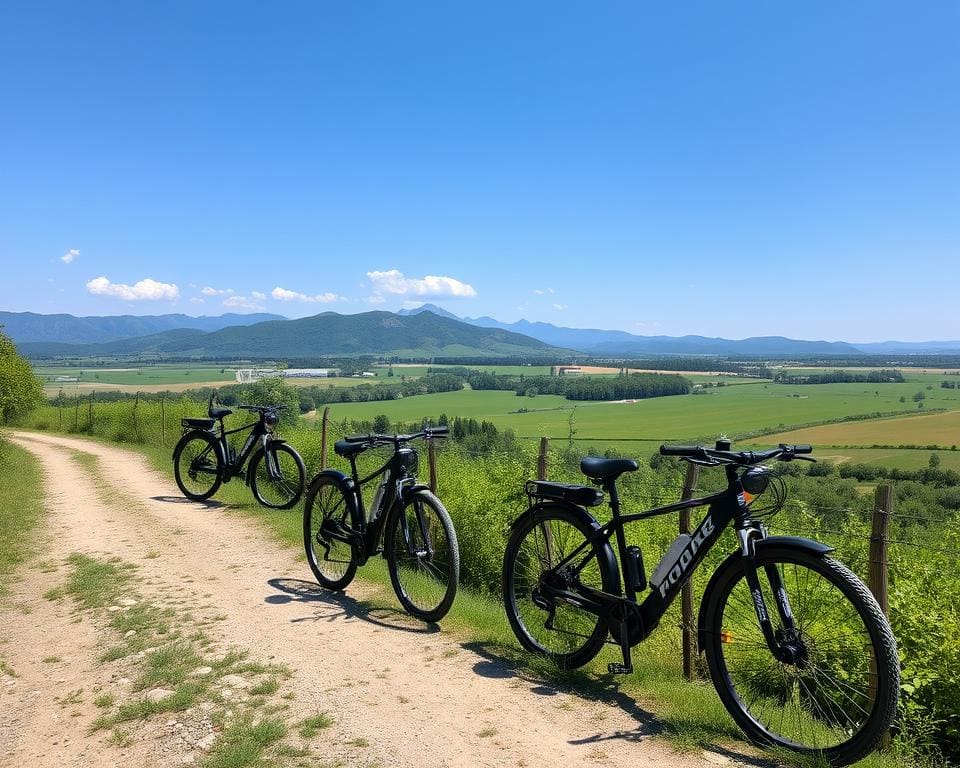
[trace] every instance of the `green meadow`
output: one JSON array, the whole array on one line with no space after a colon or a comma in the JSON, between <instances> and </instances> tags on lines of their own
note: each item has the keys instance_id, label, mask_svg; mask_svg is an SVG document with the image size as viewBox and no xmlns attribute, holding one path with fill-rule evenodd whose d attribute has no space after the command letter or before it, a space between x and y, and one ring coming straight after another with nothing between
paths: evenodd
<instances>
[{"instance_id":1,"label":"green meadow","mask_svg":"<svg viewBox=\"0 0 960 768\"><path fill-rule=\"evenodd\" d=\"M766 383L739 384L707 389L701 394L656 398L623 403L573 402L556 395L518 396L512 392L467 390L364 403L339 403L331 406L331 419L369 420L382 413L394 421L414 421L424 418L436 418L441 414L491 421L500 429L512 429L522 438L569 438L572 429L575 439L611 442L698 439L724 434L732 436L875 414L913 414L937 409L960 410L960 390L934 388L927 390L922 383L911 381L900 384L867 385L859 384L789 385ZM923 391L922 410L912 396Z\"/></svg>"}]
</instances>

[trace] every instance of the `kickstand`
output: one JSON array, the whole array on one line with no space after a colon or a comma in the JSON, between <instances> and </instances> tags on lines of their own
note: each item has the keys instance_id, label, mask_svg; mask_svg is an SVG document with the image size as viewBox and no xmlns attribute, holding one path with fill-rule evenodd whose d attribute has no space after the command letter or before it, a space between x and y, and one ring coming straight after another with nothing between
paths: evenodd
<instances>
[{"instance_id":1,"label":"kickstand","mask_svg":"<svg viewBox=\"0 0 960 768\"><path fill-rule=\"evenodd\" d=\"M620 623L620 645L623 657L623 663L612 662L608 664L608 673L613 674L631 674L633 671L631 649L629 641L629 634L628 621L625 613L624 619Z\"/></svg>"}]
</instances>

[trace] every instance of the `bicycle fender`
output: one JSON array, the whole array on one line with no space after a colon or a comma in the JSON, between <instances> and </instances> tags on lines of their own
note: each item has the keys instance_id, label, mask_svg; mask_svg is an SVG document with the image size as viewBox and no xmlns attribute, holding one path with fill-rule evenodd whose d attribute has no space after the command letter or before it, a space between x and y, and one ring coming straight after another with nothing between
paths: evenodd
<instances>
[{"instance_id":1,"label":"bicycle fender","mask_svg":"<svg viewBox=\"0 0 960 768\"><path fill-rule=\"evenodd\" d=\"M800 550L806 551L814 555L823 556L835 549L823 543L808 538L796 536L769 536L763 539L754 539L753 543L755 552L787 552ZM707 640L706 616L707 606L712 604L714 591L718 582L726 571L735 567L743 557L742 551L735 551L728 556L714 572L705 589L701 601L698 616L698 643L701 650L705 647Z\"/></svg>"},{"instance_id":2,"label":"bicycle fender","mask_svg":"<svg viewBox=\"0 0 960 768\"><path fill-rule=\"evenodd\" d=\"M596 532L600 530L600 524L584 509L574 504L560 500L547 500L532 505L519 516L511 525L511 530L532 516L535 520L537 515L543 509L561 507L575 516L593 531ZM602 569L608 569L614 574L617 587L617 594L620 594L620 574L618 565L613 549L608 540L603 540L598 548L598 566Z\"/></svg>"}]
</instances>

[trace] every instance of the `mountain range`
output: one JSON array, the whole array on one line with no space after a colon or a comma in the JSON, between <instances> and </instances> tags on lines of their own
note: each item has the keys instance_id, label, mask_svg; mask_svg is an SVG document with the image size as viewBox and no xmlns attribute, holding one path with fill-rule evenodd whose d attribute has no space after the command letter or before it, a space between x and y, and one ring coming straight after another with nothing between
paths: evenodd
<instances>
[{"instance_id":1,"label":"mountain range","mask_svg":"<svg viewBox=\"0 0 960 768\"><path fill-rule=\"evenodd\" d=\"M178 357L254 358L267 359L358 355L363 354L404 357L551 357L567 360L579 353L605 357L682 356L729 356L762 357L861 356L865 354L960 354L960 341L853 343L797 340L772 335L736 340L698 336L640 336L616 330L566 328L547 323L522 320L507 324L490 317L462 318L430 303L417 308L393 313L379 311L345 315L330 312L294 320L271 314L227 314L215 317L192 317L185 315L78 317L72 315L0 312L0 327L31 357L139 355Z\"/></svg>"},{"instance_id":2,"label":"mountain range","mask_svg":"<svg viewBox=\"0 0 960 768\"><path fill-rule=\"evenodd\" d=\"M272 359L370 355L403 357L468 356L501 357L517 356L546 357L569 354L530 337L499 329L481 328L426 312L410 316L399 316L389 312L374 311L350 315L328 312L306 318L271 320L248 326L232 326L209 332L187 327L143 336L93 344L67 344L60 342L17 342L21 351L31 358L150 355L173 357Z\"/></svg>"},{"instance_id":3,"label":"mountain range","mask_svg":"<svg viewBox=\"0 0 960 768\"><path fill-rule=\"evenodd\" d=\"M171 330L192 329L208 332L219 330L226 327L251 325L270 320L285 320L284 316L266 313L243 314L229 313L218 316L206 316L194 317L183 314L173 314L140 316L132 315L78 317L67 314L46 315L29 312L16 312L0 311L0 325L5 333L17 343L30 342L56 342L68 344L100 343L145 336Z\"/></svg>"}]
</instances>

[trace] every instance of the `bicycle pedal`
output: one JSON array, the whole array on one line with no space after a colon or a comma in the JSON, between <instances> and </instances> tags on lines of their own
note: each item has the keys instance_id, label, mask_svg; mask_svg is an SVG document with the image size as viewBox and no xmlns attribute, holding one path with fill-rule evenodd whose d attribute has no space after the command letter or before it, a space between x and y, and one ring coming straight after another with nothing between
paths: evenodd
<instances>
[{"instance_id":1,"label":"bicycle pedal","mask_svg":"<svg viewBox=\"0 0 960 768\"><path fill-rule=\"evenodd\" d=\"M627 665L617 662L612 662L608 664L608 674L632 674L633 670L632 665Z\"/></svg>"}]
</instances>

